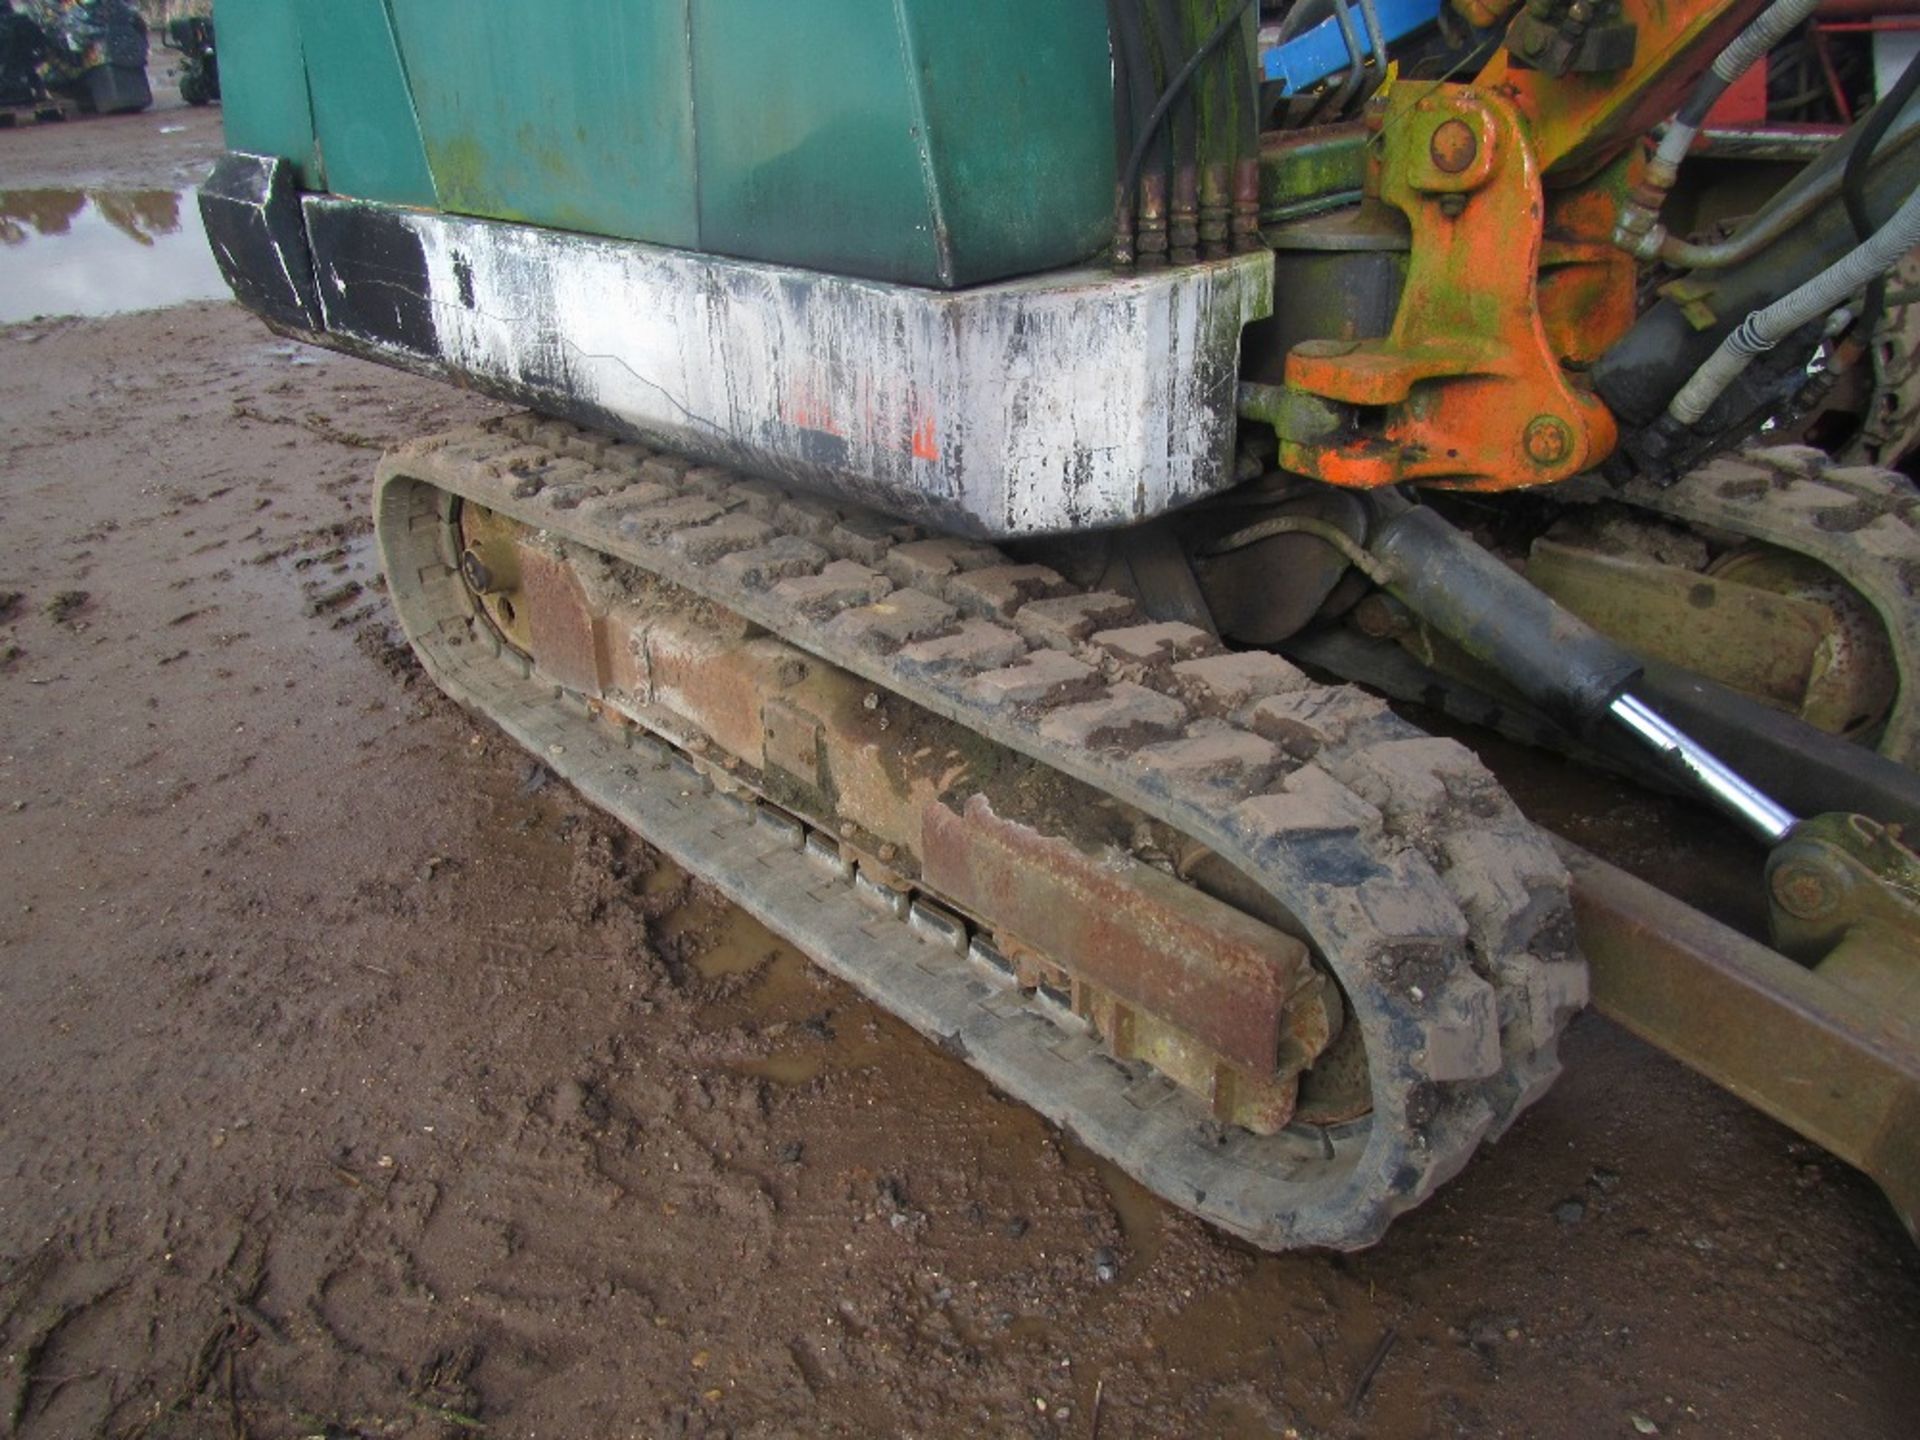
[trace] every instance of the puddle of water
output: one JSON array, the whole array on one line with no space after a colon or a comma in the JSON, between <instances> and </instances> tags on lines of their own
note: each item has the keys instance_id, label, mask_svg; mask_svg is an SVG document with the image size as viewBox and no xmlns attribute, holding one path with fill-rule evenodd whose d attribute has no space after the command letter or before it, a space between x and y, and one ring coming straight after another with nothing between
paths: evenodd
<instances>
[{"instance_id":1,"label":"puddle of water","mask_svg":"<svg viewBox=\"0 0 1920 1440\"><path fill-rule=\"evenodd\" d=\"M822 986L822 973L797 951L740 909L689 900L656 921L655 937L695 936L691 966L705 981L750 976L750 984L715 1005L709 1014L720 1025L749 1021L779 1037L770 1053L729 1063L730 1070L788 1088L803 1088L827 1074L866 1068L881 1062L901 1043L915 1043L900 1024L874 1011L870 1018L864 1002ZM664 862L644 883L648 893L668 893L684 883L684 872Z\"/></svg>"},{"instance_id":2,"label":"puddle of water","mask_svg":"<svg viewBox=\"0 0 1920 1440\"><path fill-rule=\"evenodd\" d=\"M84 190L38 189L0 191L0 324L38 317L104 316L230 297L205 237L195 192L163 190Z\"/></svg>"}]
</instances>

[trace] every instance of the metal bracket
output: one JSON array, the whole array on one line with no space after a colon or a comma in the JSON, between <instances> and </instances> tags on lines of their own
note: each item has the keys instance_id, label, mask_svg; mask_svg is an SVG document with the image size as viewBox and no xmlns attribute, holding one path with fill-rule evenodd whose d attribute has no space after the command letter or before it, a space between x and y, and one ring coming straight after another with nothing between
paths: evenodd
<instances>
[{"instance_id":1,"label":"metal bracket","mask_svg":"<svg viewBox=\"0 0 1920 1440\"><path fill-rule=\"evenodd\" d=\"M1396 86L1373 118L1378 126L1368 188L1407 215L1415 232L1408 272L1393 331L1384 339L1308 341L1294 347L1286 366L1287 388L1339 404L1345 422L1335 435L1280 431L1282 465L1330 483L1367 488L1412 481L1454 488L1493 490L1554 483L1590 468L1613 450L1616 424L1604 404L1572 383L1566 368L1569 327L1549 315L1544 299L1551 292L1555 314L1580 316L1597 335L1632 315L1632 271L1607 254L1605 205L1591 205L1582 193L1548 204L1525 120L1507 95L1466 85ZM1545 237L1549 220L1561 221L1551 245ZM1588 238L1578 228L1589 221L1603 227Z\"/></svg>"},{"instance_id":2,"label":"metal bracket","mask_svg":"<svg viewBox=\"0 0 1920 1440\"><path fill-rule=\"evenodd\" d=\"M1920 1045L1879 1006L1822 969L1812 972L1562 841L1559 848L1575 880L1575 910L1581 946L1591 968L1593 1005L1604 1014L1867 1174L1879 1184L1909 1232L1920 1239Z\"/></svg>"},{"instance_id":3,"label":"metal bracket","mask_svg":"<svg viewBox=\"0 0 1920 1440\"><path fill-rule=\"evenodd\" d=\"M1861 815L1827 814L1804 821L1768 856L1767 877L1773 934L1777 949L1881 1004L1889 1017L1905 1015L1908 1028L1920 1041L1920 858L1902 842L1898 827L1884 826Z\"/></svg>"}]
</instances>

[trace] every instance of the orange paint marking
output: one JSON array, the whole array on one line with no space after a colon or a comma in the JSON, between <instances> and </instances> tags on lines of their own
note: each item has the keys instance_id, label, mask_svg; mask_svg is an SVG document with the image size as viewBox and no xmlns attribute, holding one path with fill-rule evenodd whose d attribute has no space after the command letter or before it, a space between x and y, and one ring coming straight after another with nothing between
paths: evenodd
<instances>
[{"instance_id":1,"label":"orange paint marking","mask_svg":"<svg viewBox=\"0 0 1920 1440\"><path fill-rule=\"evenodd\" d=\"M911 455L916 459L938 462L941 456L936 442L935 421L931 416L920 421L913 429L911 441Z\"/></svg>"}]
</instances>

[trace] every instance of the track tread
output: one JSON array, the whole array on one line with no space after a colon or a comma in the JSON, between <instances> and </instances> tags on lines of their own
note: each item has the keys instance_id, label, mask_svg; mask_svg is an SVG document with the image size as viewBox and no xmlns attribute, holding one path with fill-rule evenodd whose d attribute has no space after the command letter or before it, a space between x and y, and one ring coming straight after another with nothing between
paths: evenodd
<instances>
[{"instance_id":1,"label":"track tread","mask_svg":"<svg viewBox=\"0 0 1920 1440\"><path fill-rule=\"evenodd\" d=\"M1566 873L1549 845L1464 748L1423 736L1364 691L1316 685L1286 662L1225 655L1210 636L1132 622L1105 598L1092 606L1053 570L1010 562L979 542L931 539L882 515L719 472L682 470L673 486L658 455L593 477L605 493L568 511L515 492L519 478L540 472L534 442L575 464L598 443L589 432L526 416L404 447L382 463L382 529L390 569L415 517L449 491L656 574L772 630L812 653L1105 791L1172 826L1266 884L1341 978L1368 1037L1375 1079L1373 1117L1364 1125L1261 1139L1192 1123L1114 1157L1157 1191L1264 1246L1363 1246L1460 1168L1483 1138L1501 1131L1557 1072L1556 1037L1585 997L1584 970L1574 955ZM1059 1097L1025 1097L1084 1138L1123 1133L1136 1075L1100 1054L1062 1059ZM738 512L786 532L709 565L673 539ZM1351 1161L1340 1180L1276 1206L1273 1197L1307 1150ZM908 635L870 623L893 600L929 621ZM395 590L405 622L425 652L420 600ZM945 1037L937 1003L909 1021Z\"/></svg>"},{"instance_id":2,"label":"track tread","mask_svg":"<svg viewBox=\"0 0 1920 1440\"><path fill-rule=\"evenodd\" d=\"M1920 489L1899 472L1868 465L1835 463L1825 452L1804 445L1753 448L1707 462L1664 489L1644 481L1622 488L1621 500L1675 519L1756 540L1809 557L1843 577L1879 614L1892 644L1900 688L1878 746L1880 753L1910 768L1920 769Z\"/></svg>"}]
</instances>

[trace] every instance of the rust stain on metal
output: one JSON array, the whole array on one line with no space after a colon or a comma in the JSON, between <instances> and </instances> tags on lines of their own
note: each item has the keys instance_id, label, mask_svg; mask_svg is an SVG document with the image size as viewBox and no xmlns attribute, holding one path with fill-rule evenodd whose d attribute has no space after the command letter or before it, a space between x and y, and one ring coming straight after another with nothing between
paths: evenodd
<instances>
[{"instance_id":1,"label":"rust stain on metal","mask_svg":"<svg viewBox=\"0 0 1920 1440\"><path fill-rule=\"evenodd\" d=\"M1222 905L1150 867L1129 861L1103 864L1067 842L997 816L984 797L975 796L960 815L943 804L930 805L923 818L925 881L976 913L992 915L998 928L1069 967L1077 976L1180 1028L1227 1061L1257 1076L1274 1073L1290 996L1312 973L1303 944Z\"/></svg>"},{"instance_id":2,"label":"rust stain on metal","mask_svg":"<svg viewBox=\"0 0 1920 1440\"><path fill-rule=\"evenodd\" d=\"M1283 467L1340 486L1365 488L1407 481L1486 492L1562 481L1605 458L1617 443L1617 422L1602 403L1570 380L1553 342L1583 331L1604 333L1631 320L1634 276L1598 226L1611 213L1605 204L1552 203L1552 242L1545 231L1550 211L1524 117L1509 97L1470 85L1394 90L1383 118L1378 158L1368 171L1368 194L1405 214L1413 235L1409 266L1390 335L1340 345L1300 342L1289 352L1284 376L1288 389L1331 402L1356 422L1328 433L1281 433ZM1609 170L1588 183L1604 187L1619 178ZM1569 303L1581 307L1570 319L1555 313Z\"/></svg>"},{"instance_id":3,"label":"rust stain on metal","mask_svg":"<svg viewBox=\"0 0 1920 1440\"><path fill-rule=\"evenodd\" d=\"M822 727L816 717L781 699L769 699L763 709L765 758L768 766L780 769L814 789L821 788L820 745Z\"/></svg>"},{"instance_id":4,"label":"rust stain on metal","mask_svg":"<svg viewBox=\"0 0 1920 1440\"><path fill-rule=\"evenodd\" d=\"M566 559L539 545L522 542L518 548L520 586L525 596L525 620L529 628L531 649L542 671L558 683L587 696L600 696L603 670L599 630L574 567Z\"/></svg>"}]
</instances>

